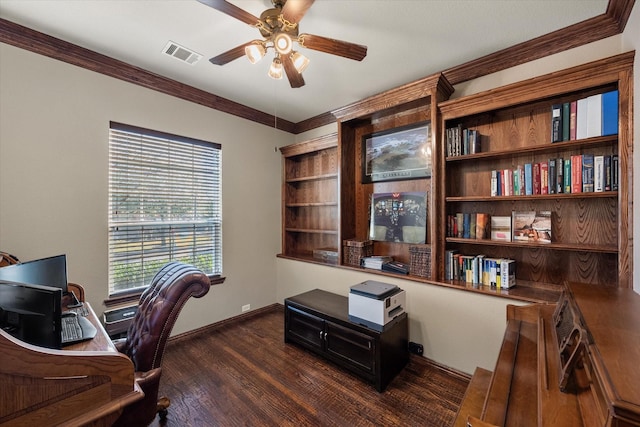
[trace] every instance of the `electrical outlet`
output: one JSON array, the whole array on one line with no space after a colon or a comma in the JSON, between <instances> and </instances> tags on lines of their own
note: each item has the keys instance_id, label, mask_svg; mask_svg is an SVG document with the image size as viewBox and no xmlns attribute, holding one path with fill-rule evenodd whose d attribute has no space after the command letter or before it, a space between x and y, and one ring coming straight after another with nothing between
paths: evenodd
<instances>
[{"instance_id":1,"label":"electrical outlet","mask_svg":"<svg viewBox=\"0 0 640 427\"><path fill-rule=\"evenodd\" d=\"M424 350L422 345L414 342L409 342L409 351L414 354L421 355L423 355Z\"/></svg>"},{"instance_id":2,"label":"electrical outlet","mask_svg":"<svg viewBox=\"0 0 640 427\"><path fill-rule=\"evenodd\" d=\"M251 305L249 304L245 304L247 305L243 305L241 309L243 311L241 312L246 312L250 310L251 309Z\"/></svg>"}]
</instances>

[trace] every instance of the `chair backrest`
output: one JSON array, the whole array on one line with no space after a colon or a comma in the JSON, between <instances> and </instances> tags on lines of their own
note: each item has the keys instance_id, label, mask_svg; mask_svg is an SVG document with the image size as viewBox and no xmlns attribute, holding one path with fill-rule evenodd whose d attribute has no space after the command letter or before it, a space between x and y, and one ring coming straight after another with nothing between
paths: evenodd
<instances>
[{"instance_id":1,"label":"chair backrest","mask_svg":"<svg viewBox=\"0 0 640 427\"><path fill-rule=\"evenodd\" d=\"M210 288L210 281L207 275L192 265L176 262L169 262L156 275L149 286L141 296L138 309L132 323L129 327L125 344L121 351L132 360L136 371L147 371L160 367L166 343L180 311L187 300L191 297L199 298L207 294Z\"/></svg>"}]
</instances>

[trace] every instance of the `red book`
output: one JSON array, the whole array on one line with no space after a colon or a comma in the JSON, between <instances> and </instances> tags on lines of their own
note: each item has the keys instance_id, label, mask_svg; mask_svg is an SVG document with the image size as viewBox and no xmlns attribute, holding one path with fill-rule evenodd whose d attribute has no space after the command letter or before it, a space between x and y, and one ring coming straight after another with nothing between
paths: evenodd
<instances>
[{"instance_id":1,"label":"red book","mask_svg":"<svg viewBox=\"0 0 640 427\"><path fill-rule=\"evenodd\" d=\"M570 117L569 128L570 140L575 140L576 138L576 134L577 112L577 101L574 101L570 103Z\"/></svg>"},{"instance_id":2,"label":"red book","mask_svg":"<svg viewBox=\"0 0 640 427\"><path fill-rule=\"evenodd\" d=\"M582 193L582 155L571 155L571 193Z\"/></svg>"},{"instance_id":3,"label":"red book","mask_svg":"<svg viewBox=\"0 0 640 427\"><path fill-rule=\"evenodd\" d=\"M533 163L533 186L532 190L534 195L539 194L541 194L541 174L540 165L539 163L535 163L534 165Z\"/></svg>"},{"instance_id":4,"label":"red book","mask_svg":"<svg viewBox=\"0 0 640 427\"><path fill-rule=\"evenodd\" d=\"M540 163L540 173L541 183L540 194L548 194L548 162L545 161Z\"/></svg>"}]
</instances>

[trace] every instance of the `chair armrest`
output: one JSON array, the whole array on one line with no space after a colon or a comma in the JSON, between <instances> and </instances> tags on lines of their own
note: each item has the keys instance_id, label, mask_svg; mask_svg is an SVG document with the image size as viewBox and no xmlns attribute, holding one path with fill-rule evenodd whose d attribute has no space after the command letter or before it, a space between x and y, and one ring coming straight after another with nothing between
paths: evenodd
<instances>
[{"instance_id":1,"label":"chair armrest","mask_svg":"<svg viewBox=\"0 0 640 427\"><path fill-rule=\"evenodd\" d=\"M116 348L117 351L121 353L124 353L124 348L126 344L126 338L122 338L118 339L112 340L112 342Z\"/></svg>"}]
</instances>

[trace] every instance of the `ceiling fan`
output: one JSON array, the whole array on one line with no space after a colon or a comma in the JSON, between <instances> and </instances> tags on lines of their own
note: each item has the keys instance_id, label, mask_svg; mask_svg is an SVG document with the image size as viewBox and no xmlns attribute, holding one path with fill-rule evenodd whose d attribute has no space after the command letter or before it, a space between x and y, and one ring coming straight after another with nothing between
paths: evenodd
<instances>
[{"instance_id":1,"label":"ceiling fan","mask_svg":"<svg viewBox=\"0 0 640 427\"><path fill-rule=\"evenodd\" d=\"M293 49L295 42L302 47L360 61L366 56L367 50L366 46L356 44L311 34L299 34L299 23L315 0L271 0L274 7L263 11L259 18L225 0L198 0L198 1L230 16L257 28L262 36L263 40L254 40L236 47L210 59L210 62L216 65L224 65L246 54L250 62L255 63L265 56L267 49L274 48L275 55L268 74L273 78L278 79L282 78L283 68L292 88L302 87L305 83L301 73L305 69L309 62L308 58Z\"/></svg>"}]
</instances>

